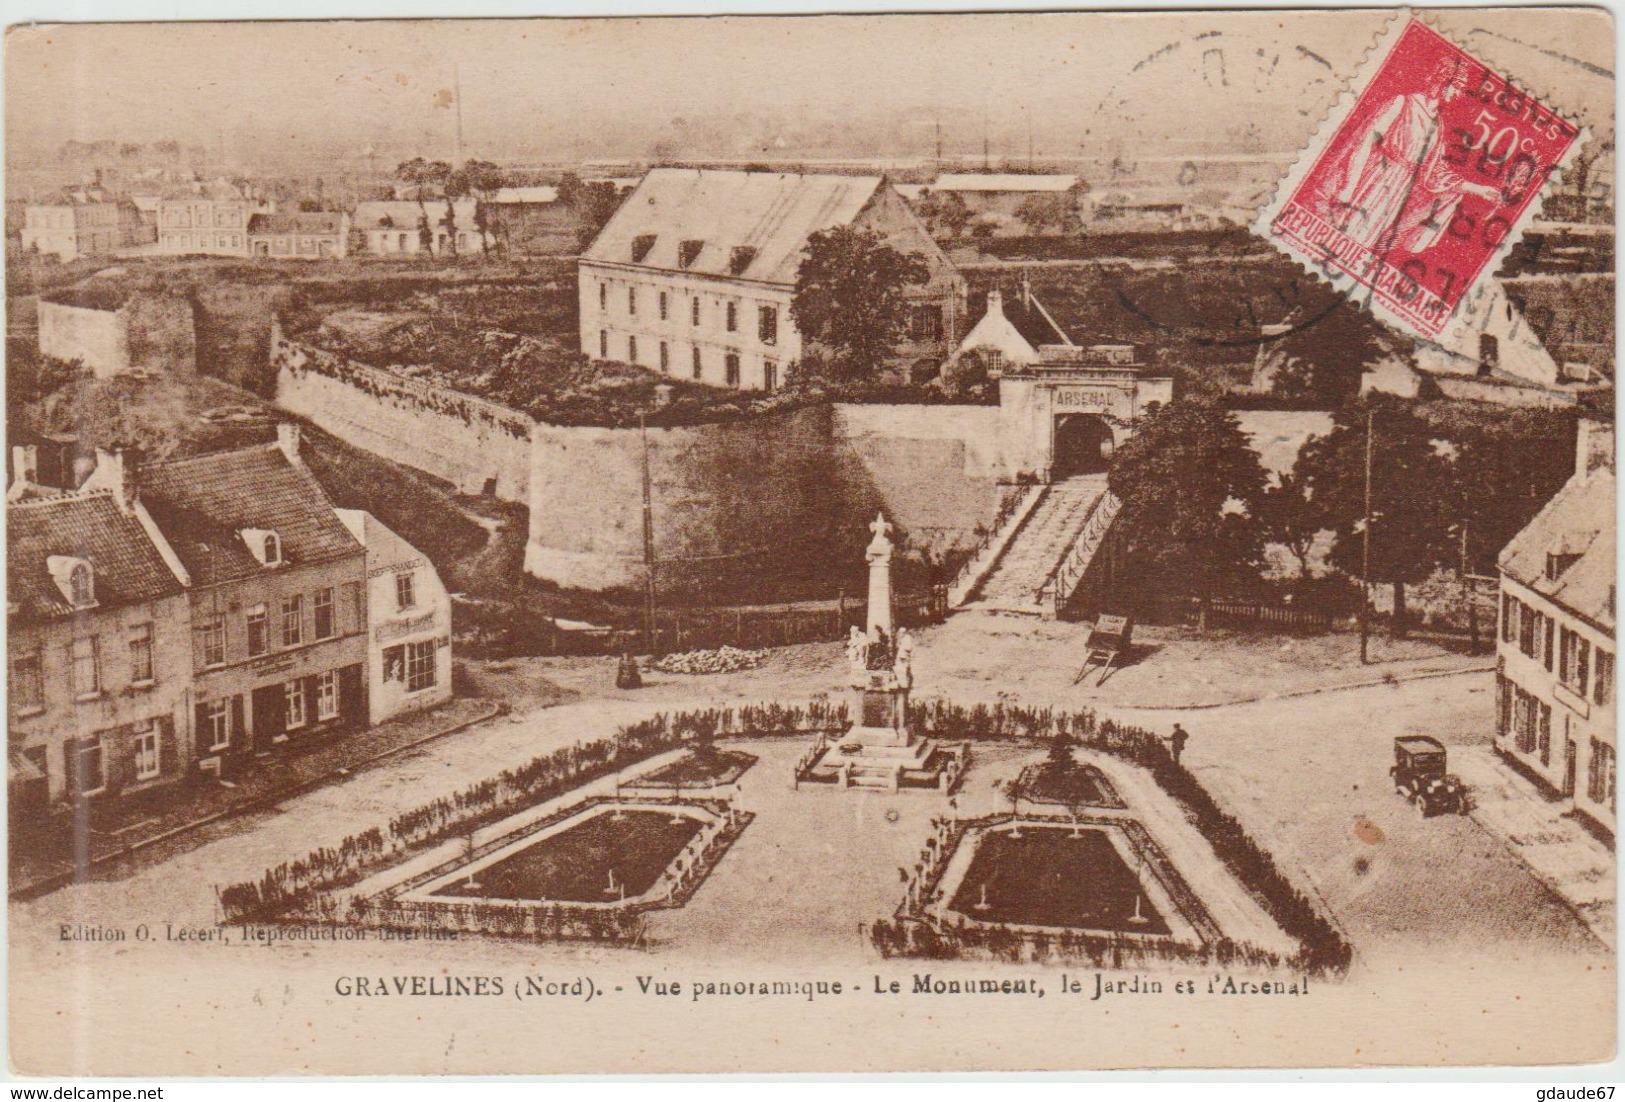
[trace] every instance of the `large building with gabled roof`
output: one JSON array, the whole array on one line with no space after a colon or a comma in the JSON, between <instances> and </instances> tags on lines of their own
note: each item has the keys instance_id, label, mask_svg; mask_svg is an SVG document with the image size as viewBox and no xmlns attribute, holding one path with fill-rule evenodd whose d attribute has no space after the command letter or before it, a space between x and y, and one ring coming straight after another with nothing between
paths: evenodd
<instances>
[{"instance_id":1,"label":"large building with gabled roof","mask_svg":"<svg viewBox=\"0 0 1625 1102\"><path fill-rule=\"evenodd\" d=\"M810 235L842 225L879 232L899 252L920 254L931 272L928 283L909 289L908 343L898 351L905 360L941 356L963 330L966 284L900 196L883 177L657 168L643 178L583 255L579 263L581 349L592 358L632 363L681 378L719 386L772 390L784 383L803 354L803 340L789 313L797 272Z\"/></svg>"}]
</instances>

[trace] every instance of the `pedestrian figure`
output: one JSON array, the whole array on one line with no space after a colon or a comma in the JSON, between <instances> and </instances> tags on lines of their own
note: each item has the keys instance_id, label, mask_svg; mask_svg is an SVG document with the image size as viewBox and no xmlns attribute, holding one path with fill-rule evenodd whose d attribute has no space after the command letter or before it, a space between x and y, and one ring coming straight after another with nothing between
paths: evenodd
<instances>
[{"instance_id":1,"label":"pedestrian figure","mask_svg":"<svg viewBox=\"0 0 1625 1102\"><path fill-rule=\"evenodd\" d=\"M1170 740L1172 755L1175 764L1179 764L1183 750L1189 738L1188 734L1180 724L1176 723L1170 736Z\"/></svg>"}]
</instances>

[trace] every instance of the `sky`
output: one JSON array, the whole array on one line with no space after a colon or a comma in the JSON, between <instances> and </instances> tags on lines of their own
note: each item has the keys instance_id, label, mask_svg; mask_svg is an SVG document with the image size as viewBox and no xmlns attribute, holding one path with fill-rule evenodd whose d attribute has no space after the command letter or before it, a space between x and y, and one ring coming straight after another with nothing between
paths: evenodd
<instances>
[{"instance_id":1,"label":"sky","mask_svg":"<svg viewBox=\"0 0 1625 1102\"><path fill-rule=\"evenodd\" d=\"M985 130L999 154L1025 153L1029 130L1039 155L1103 155L1128 142L1140 152L1293 150L1304 142L1385 22L1386 12L1339 12L1039 14L55 25L10 28L4 52L8 165L14 168L51 157L66 139L146 142L168 137L243 159L315 149L410 149L450 157L455 140L454 71L460 81L465 153L648 157L656 146L682 157L742 142L765 151L815 141L917 157L930 152L940 123L949 151L979 148ZM1454 11L1437 13L1439 24L1490 62L1566 98L1569 111L1612 111L1613 30L1596 11Z\"/></svg>"}]
</instances>

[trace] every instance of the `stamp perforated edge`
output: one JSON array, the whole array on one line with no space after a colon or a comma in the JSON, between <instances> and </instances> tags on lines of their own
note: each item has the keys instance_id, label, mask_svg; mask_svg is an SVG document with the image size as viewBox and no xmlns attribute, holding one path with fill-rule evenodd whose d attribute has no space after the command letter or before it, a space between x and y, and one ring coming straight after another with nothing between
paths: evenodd
<instances>
[{"instance_id":1,"label":"stamp perforated edge","mask_svg":"<svg viewBox=\"0 0 1625 1102\"><path fill-rule=\"evenodd\" d=\"M1251 224L1250 231L1296 263L1303 270L1341 294L1356 301L1389 326L1418 341L1448 348L1474 315L1488 283L1497 279L1507 257L1522 239L1530 223L1536 220L1573 159L1591 138L1590 130L1569 113L1560 109L1550 95L1539 95L1529 83L1514 79L1510 73L1497 73L1518 89L1538 99L1541 104L1575 127L1578 132L1529 204L1493 252L1473 286L1464 291L1441 332L1431 335L1418 332L1408 321L1392 311L1365 285L1341 271L1328 271L1271 235L1269 228L1354 109L1364 91L1388 59L1412 20L1474 58L1478 56L1437 26L1425 13L1402 7L1393 12L1384 28L1377 34L1353 76L1347 82Z\"/></svg>"}]
</instances>

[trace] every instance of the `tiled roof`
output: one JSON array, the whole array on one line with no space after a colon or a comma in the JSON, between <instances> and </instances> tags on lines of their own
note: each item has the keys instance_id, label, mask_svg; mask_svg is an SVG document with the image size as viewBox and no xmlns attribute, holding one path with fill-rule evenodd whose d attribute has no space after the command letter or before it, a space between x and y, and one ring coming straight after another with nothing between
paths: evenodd
<instances>
[{"instance_id":1,"label":"tiled roof","mask_svg":"<svg viewBox=\"0 0 1625 1102\"><path fill-rule=\"evenodd\" d=\"M1614 627L1615 547L1615 481L1613 472L1605 468L1571 479L1501 553L1499 567L1504 573L1556 603L1611 631ZM1548 554L1580 556L1554 579L1547 576Z\"/></svg>"},{"instance_id":2,"label":"tiled roof","mask_svg":"<svg viewBox=\"0 0 1625 1102\"><path fill-rule=\"evenodd\" d=\"M24 621L46 620L74 614L46 565L52 555L85 559L91 566L98 609L148 602L184 592L182 586L139 521L119 509L110 492L102 491L10 505L7 510L7 573L9 614Z\"/></svg>"},{"instance_id":3,"label":"tiled roof","mask_svg":"<svg viewBox=\"0 0 1625 1102\"><path fill-rule=\"evenodd\" d=\"M787 284L794 283L805 244L812 233L853 222L883 185L880 177L658 168L648 172L584 254L585 260Z\"/></svg>"},{"instance_id":4,"label":"tiled roof","mask_svg":"<svg viewBox=\"0 0 1625 1102\"><path fill-rule=\"evenodd\" d=\"M256 214L250 218L247 232L251 235L333 235L342 232L342 215L330 212L289 212Z\"/></svg>"},{"instance_id":5,"label":"tiled roof","mask_svg":"<svg viewBox=\"0 0 1625 1102\"><path fill-rule=\"evenodd\" d=\"M256 576L266 569L249 551L240 533L247 528L276 531L281 543L283 561L290 566L326 561L364 551L338 518L312 474L291 462L276 445L199 456L151 468L139 479L143 501L197 585L206 585Z\"/></svg>"}]
</instances>

